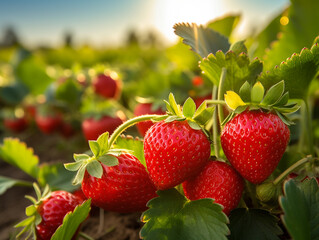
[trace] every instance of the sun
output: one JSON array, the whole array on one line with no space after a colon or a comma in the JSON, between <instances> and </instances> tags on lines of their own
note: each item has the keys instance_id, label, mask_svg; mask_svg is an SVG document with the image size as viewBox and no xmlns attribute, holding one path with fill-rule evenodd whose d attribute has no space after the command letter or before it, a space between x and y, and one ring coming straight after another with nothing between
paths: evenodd
<instances>
[{"instance_id":1,"label":"sun","mask_svg":"<svg viewBox=\"0 0 319 240\"><path fill-rule=\"evenodd\" d=\"M183 22L187 22L201 24L205 24L209 21L219 16L223 15L225 11L223 6L222 1L218 0L163 0L157 0L154 5L154 9L155 27L171 42L175 41L177 38L173 31L173 27L175 23Z\"/></svg>"}]
</instances>

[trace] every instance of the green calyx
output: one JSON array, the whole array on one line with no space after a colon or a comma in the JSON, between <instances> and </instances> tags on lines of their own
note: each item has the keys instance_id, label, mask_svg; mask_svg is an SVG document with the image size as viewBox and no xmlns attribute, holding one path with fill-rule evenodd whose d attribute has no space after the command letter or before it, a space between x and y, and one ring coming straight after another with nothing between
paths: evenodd
<instances>
[{"instance_id":1,"label":"green calyx","mask_svg":"<svg viewBox=\"0 0 319 240\"><path fill-rule=\"evenodd\" d=\"M254 110L261 109L265 111L274 111L281 119L286 125L290 125L294 123L289 119L287 115L297 111L301 107L296 103L289 103L289 93L284 91L285 86L284 79L268 89L266 93L264 88L262 84L258 81L252 86L246 81L241 87L238 94L233 91L227 91L224 96L227 106L234 111L230 114L228 116L222 124L223 125L225 124L235 116L235 114L238 114L244 111L248 108L250 110Z\"/></svg>"},{"instance_id":2,"label":"green calyx","mask_svg":"<svg viewBox=\"0 0 319 240\"><path fill-rule=\"evenodd\" d=\"M26 196L26 198L30 200L33 204L27 207L26 210L26 214L28 217L14 226L15 228L22 227L23 227L23 230L18 233L17 238L18 238L23 234L27 232L28 232L28 234L25 239L29 239L32 236L33 239L36 239L36 226L41 223L42 219L38 211L37 210L38 206L42 203L42 201L50 197L51 193L51 191L48 185L46 185L42 194L41 191L39 187L35 182L33 185L37 198L37 199L31 196Z\"/></svg>"},{"instance_id":3,"label":"green calyx","mask_svg":"<svg viewBox=\"0 0 319 240\"><path fill-rule=\"evenodd\" d=\"M122 149L111 149L109 142L109 134L110 133L106 132L99 136L99 138L95 141L89 141L89 146L93 156L86 154L74 154L74 158L75 162L71 163L64 164L65 168L70 171L78 171L72 183L73 185L77 185L81 183L83 179L86 169L90 175L97 178L101 178L103 174L103 168L100 163L102 163L108 166L114 166L118 165L118 161L117 156L119 156L123 151L128 152L128 150Z\"/></svg>"},{"instance_id":4,"label":"green calyx","mask_svg":"<svg viewBox=\"0 0 319 240\"><path fill-rule=\"evenodd\" d=\"M188 98L185 102L182 107L176 103L174 96L172 93L170 93L168 101L165 101L167 109L167 114L168 116L165 120L165 122L182 121L186 120L191 128L198 130L203 129L204 126L213 116L214 111L215 107L207 107L207 105L205 101L196 109L196 105L192 98Z\"/></svg>"}]
</instances>

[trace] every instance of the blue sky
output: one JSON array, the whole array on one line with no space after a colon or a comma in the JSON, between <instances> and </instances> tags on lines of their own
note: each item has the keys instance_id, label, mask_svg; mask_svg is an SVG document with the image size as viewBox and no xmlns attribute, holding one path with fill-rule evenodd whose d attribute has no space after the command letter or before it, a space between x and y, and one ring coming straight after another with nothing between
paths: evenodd
<instances>
[{"instance_id":1,"label":"blue sky","mask_svg":"<svg viewBox=\"0 0 319 240\"><path fill-rule=\"evenodd\" d=\"M52 1L36 0L2 0L0 3L0 37L2 37L3 30L9 25L14 27L20 36L27 44L32 45L47 43L51 45L57 45L61 43L62 35L67 31L71 31L74 35L75 42L79 44L88 43L98 45L116 45L122 42L127 30L134 28L138 31L142 33L153 28L161 34L163 38L172 42L176 39L172 27L174 23L183 21L192 22L203 24L212 19L221 16L226 13L242 13L242 18L240 31L245 32L250 26L259 27L267 22L273 14L277 13L289 4L289 0L96 0L92 1L84 0L56 0Z\"/></svg>"}]
</instances>

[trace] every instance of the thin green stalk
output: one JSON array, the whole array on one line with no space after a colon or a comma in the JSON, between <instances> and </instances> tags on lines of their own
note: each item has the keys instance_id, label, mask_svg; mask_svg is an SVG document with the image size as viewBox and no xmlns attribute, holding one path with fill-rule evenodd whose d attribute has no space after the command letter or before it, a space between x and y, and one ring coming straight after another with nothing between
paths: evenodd
<instances>
[{"instance_id":1,"label":"thin green stalk","mask_svg":"<svg viewBox=\"0 0 319 240\"><path fill-rule=\"evenodd\" d=\"M216 105L222 104L226 104L224 100L206 100L204 101L208 104L218 104Z\"/></svg>"},{"instance_id":2,"label":"thin green stalk","mask_svg":"<svg viewBox=\"0 0 319 240\"><path fill-rule=\"evenodd\" d=\"M155 115L144 115L140 116L130 119L119 126L113 133L110 137L109 140L109 146L112 146L116 140L118 136L128 128L138 123L139 122L150 120L154 118L160 117L164 117L166 115L157 115L153 114Z\"/></svg>"},{"instance_id":3,"label":"thin green stalk","mask_svg":"<svg viewBox=\"0 0 319 240\"><path fill-rule=\"evenodd\" d=\"M214 111L213 118L213 142L215 155L218 159L219 157L219 149L218 132L218 128L217 123L218 125L218 120L217 111ZM213 93L212 95L213 99L216 99L217 93L217 88L215 85L213 88Z\"/></svg>"},{"instance_id":4,"label":"thin green stalk","mask_svg":"<svg viewBox=\"0 0 319 240\"><path fill-rule=\"evenodd\" d=\"M314 141L312 125L312 114L310 110L308 102L305 102L306 112L305 111L306 121L306 128L307 134L306 134L308 138L308 148L309 154L314 155L315 152L314 147Z\"/></svg>"},{"instance_id":5,"label":"thin green stalk","mask_svg":"<svg viewBox=\"0 0 319 240\"><path fill-rule=\"evenodd\" d=\"M308 162L313 158L311 157L313 156L309 155L308 156L298 161L292 165L288 168L276 178L273 182L274 185L280 184L288 175L298 168L304 164Z\"/></svg>"},{"instance_id":6,"label":"thin green stalk","mask_svg":"<svg viewBox=\"0 0 319 240\"><path fill-rule=\"evenodd\" d=\"M258 208L259 204L256 197L256 186L251 183L252 182L246 181L246 188L247 192L251 199L253 207L256 208Z\"/></svg>"},{"instance_id":7,"label":"thin green stalk","mask_svg":"<svg viewBox=\"0 0 319 240\"><path fill-rule=\"evenodd\" d=\"M96 240L83 232L79 232L79 236L80 236L85 239L88 240Z\"/></svg>"},{"instance_id":8,"label":"thin green stalk","mask_svg":"<svg viewBox=\"0 0 319 240\"><path fill-rule=\"evenodd\" d=\"M31 182L19 180L19 181L15 183L15 186L29 187L33 187L33 183Z\"/></svg>"},{"instance_id":9,"label":"thin green stalk","mask_svg":"<svg viewBox=\"0 0 319 240\"><path fill-rule=\"evenodd\" d=\"M224 90L224 86L226 78L227 69L226 68L222 68L222 71L219 83L218 92L217 100L219 101L223 101L225 103L223 100L223 95L222 95ZM224 117L223 106L221 106L220 104L216 107L218 108L219 124L222 130L222 122L224 121Z\"/></svg>"}]
</instances>

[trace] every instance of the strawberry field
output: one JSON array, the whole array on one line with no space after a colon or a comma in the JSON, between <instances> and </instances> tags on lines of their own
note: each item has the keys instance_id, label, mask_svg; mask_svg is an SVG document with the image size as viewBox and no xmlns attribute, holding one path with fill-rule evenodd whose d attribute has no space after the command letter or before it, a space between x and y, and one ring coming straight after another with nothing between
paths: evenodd
<instances>
[{"instance_id":1,"label":"strawberry field","mask_svg":"<svg viewBox=\"0 0 319 240\"><path fill-rule=\"evenodd\" d=\"M168 46L159 44L151 37L148 42L139 42L132 37L125 46L97 48L91 46L75 47L67 42L64 46L52 48L28 48L17 42L0 48L0 239L69 240L73 239L102 240L227 240L279 240L283 239L306 240L319 240L319 30L317 25L319 2L314 0L291 0L286 9L280 11L263 27L241 39L236 34L242 15L230 13L201 25L189 22L177 22L171 30L179 37L177 42Z\"/></svg>"}]
</instances>

